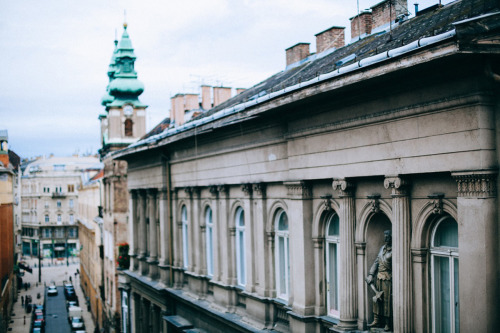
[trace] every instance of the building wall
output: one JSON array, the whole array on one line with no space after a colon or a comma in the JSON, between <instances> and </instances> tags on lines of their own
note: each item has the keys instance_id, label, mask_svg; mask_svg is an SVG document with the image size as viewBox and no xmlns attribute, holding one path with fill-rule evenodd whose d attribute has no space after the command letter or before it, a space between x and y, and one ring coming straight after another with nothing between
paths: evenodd
<instances>
[{"instance_id":1,"label":"building wall","mask_svg":"<svg viewBox=\"0 0 500 333\"><path fill-rule=\"evenodd\" d=\"M170 319L162 321L156 313L182 316L193 326L212 332L249 332L273 328L285 332L315 332L365 329L372 320L372 291L364 281L383 241L383 231L391 228L393 236L393 324L395 332L432 332L434 301L433 295L435 248L431 240L440 221L447 218L457 226L459 272L460 330L471 330L479 324L482 331L492 331L497 320L493 313L499 309L498 300L486 293L497 294L498 240L496 123L494 119L499 105L481 65L465 67L457 57L387 73L388 67L365 70L361 76L372 80L358 85L351 76L339 79L337 91L327 91L309 100L306 92L300 92L300 103L281 109L270 109L266 117L219 129L215 133L182 139L170 138L172 144L128 155L128 186L131 191L129 221L132 264L123 284L132 299L132 326L137 333L148 327L167 327ZM339 265L338 312L329 310L326 260L330 242L326 236L327 221L335 215L339 218L338 255ZM280 271L280 237L288 238L289 266ZM276 220L283 211L288 218L288 232L283 236ZM213 272L209 275L208 232L213 234ZM244 213L244 233L236 218L241 208ZM206 211L212 209L213 227L207 224ZM288 279L281 276L289 268Z\"/></svg>"}]
</instances>

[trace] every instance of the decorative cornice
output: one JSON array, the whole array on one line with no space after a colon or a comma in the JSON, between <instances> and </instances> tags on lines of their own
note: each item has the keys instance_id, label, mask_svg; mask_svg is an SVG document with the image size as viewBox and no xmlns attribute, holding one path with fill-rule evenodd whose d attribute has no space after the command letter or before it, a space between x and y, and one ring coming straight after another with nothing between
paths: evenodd
<instances>
[{"instance_id":1,"label":"decorative cornice","mask_svg":"<svg viewBox=\"0 0 500 333\"><path fill-rule=\"evenodd\" d=\"M226 185L219 185L218 184L217 189L220 194L223 194L228 195L229 191L229 187Z\"/></svg>"},{"instance_id":2,"label":"decorative cornice","mask_svg":"<svg viewBox=\"0 0 500 333\"><path fill-rule=\"evenodd\" d=\"M483 172L459 173L452 174L457 183L458 187L457 195L460 197L477 198L497 197L497 188L496 184L497 176L497 171L485 171Z\"/></svg>"},{"instance_id":3,"label":"decorative cornice","mask_svg":"<svg viewBox=\"0 0 500 333\"><path fill-rule=\"evenodd\" d=\"M310 185L304 181L296 181L294 182L283 182L287 189L288 195L288 196L293 199L293 198L298 199L308 199L312 197L312 193Z\"/></svg>"},{"instance_id":4,"label":"decorative cornice","mask_svg":"<svg viewBox=\"0 0 500 333\"><path fill-rule=\"evenodd\" d=\"M252 185L250 184L243 184L242 186L241 184L241 189L245 194L245 195L249 196L252 195Z\"/></svg>"},{"instance_id":5,"label":"decorative cornice","mask_svg":"<svg viewBox=\"0 0 500 333\"><path fill-rule=\"evenodd\" d=\"M354 185L353 183L345 179L334 179L332 183L332 187L334 191L338 191L340 196L340 197L351 196L353 195Z\"/></svg>"},{"instance_id":6,"label":"decorative cornice","mask_svg":"<svg viewBox=\"0 0 500 333\"><path fill-rule=\"evenodd\" d=\"M155 188L149 188L146 190L147 192L148 197L155 197L157 192L157 189Z\"/></svg>"},{"instance_id":7,"label":"decorative cornice","mask_svg":"<svg viewBox=\"0 0 500 333\"><path fill-rule=\"evenodd\" d=\"M213 185L209 187L209 192L210 192L212 196L218 196L218 191L219 193L218 186L214 185Z\"/></svg>"},{"instance_id":8,"label":"decorative cornice","mask_svg":"<svg viewBox=\"0 0 500 333\"><path fill-rule=\"evenodd\" d=\"M407 190L409 183L407 180L399 176L387 176L384 181L384 187L387 189L392 189L392 196L406 196L407 194Z\"/></svg>"}]
</instances>

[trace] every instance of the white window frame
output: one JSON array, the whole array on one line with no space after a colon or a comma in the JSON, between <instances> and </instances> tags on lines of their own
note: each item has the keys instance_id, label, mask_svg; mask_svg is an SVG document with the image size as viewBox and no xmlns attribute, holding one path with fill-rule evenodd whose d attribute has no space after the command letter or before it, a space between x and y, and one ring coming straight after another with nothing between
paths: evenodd
<instances>
[{"instance_id":1,"label":"white window frame","mask_svg":"<svg viewBox=\"0 0 500 333\"><path fill-rule=\"evenodd\" d=\"M289 224L287 230L279 230L279 223L282 215L285 214L288 220L287 214L283 209L279 209L276 213L274 222L275 228L275 254L276 264L275 268L276 274L276 289L277 297L284 300L288 300L290 291L290 264L289 255L290 257L289 248ZM285 268L284 271L285 276L283 278L285 284L283 287L281 282L282 278L280 268L283 264ZM281 238L283 241L283 256L280 255L280 242Z\"/></svg>"},{"instance_id":2,"label":"white window frame","mask_svg":"<svg viewBox=\"0 0 500 333\"><path fill-rule=\"evenodd\" d=\"M212 278L213 274L213 260L214 256L213 249L213 236L214 230L213 217L213 213L211 207L207 207L205 212L206 234L206 245L207 275Z\"/></svg>"},{"instance_id":3,"label":"white window frame","mask_svg":"<svg viewBox=\"0 0 500 333\"><path fill-rule=\"evenodd\" d=\"M450 332L458 332L459 328L455 327L455 311L454 304L459 301L455 299L455 283L454 279L455 271L454 263L459 257L458 248L441 246L436 248L434 244L436 233L441 223L446 220L451 219L456 223L458 229L458 224L454 219L449 216L444 216L435 225L431 235L431 248L430 246L431 259L430 263L431 267L431 281L432 323L432 332L438 333L440 331L436 326L438 318L436 318L437 307L436 292L436 278L435 265L436 257L444 258L448 258L449 270L450 301Z\"/></svg>"},{"instance_id":4,"label":"white window frame","mask_svg":"<svg viewBox=\"0 0 500 333\"><path fill-rule=\"evenodd\" d=\"M57 214L57 224L60 225L62 224L62 214Z\"/></svg>"},{"instance_id":5,"label":"white window frame","mask_svg":"<svg viewBox=\"0 0 500 333\"><path fill-rule=\"evenodd\" d=\"M328 232L331 223L334 223L333 219L337 218L336 223L339 223L338 215L336 213L329 216L326 224L325 231L325 241L326 245L325 249L326 261L326 267L325 271L326 275L326 287L327 309L327 315L336 318L340 318L340 309L339 288L340 266L340 235L329 235ZM333 293L336 299L337 309L332 309L332 305L330 299L331 288L334 288ZM334 278L334 284L332 287L332 276L330 276L330 272L332 263L335 267L336 276ZM336 253L335 258L330 258L330 247L332 246L336 247L335 252Z\"/></svg>"},{"instance_id":6,"label":"white window frame","mask_svg":"<svg viewBox=\"0 0 500 333\"><path fill-rule=\"evenodd\" d=\"M183 263L183 267L184 269L188 269L189 261L189 256L188 258L189 252L189 224L187 210L187 208L184 204L181 209L182 234L182 243Z\"/></svg>"},{"instance_id":7,"label":"white window frame","mask_svg":"<svg viewBox=\"0 0 500 333\"><path fill-rule=\"evenodd\" d=\"M74 222L74 214L69 214L69 222L70 224L74 224L75 220Z\"/></svg>"},{"instance_id":8,"label":"white window frame","mask_svg":"<svg viewBox=\"0 0 500 333\"><path fill-rule=\"evenodd\" d=\"M50 221L50 219L49 214L45 214L44 217L44 221L45 223L49 223Z\"/></svg>"},{"instance_id":9,"label":"white window frame","mask_svg":"<svg viewBox=\"0 0 500 333\"><path fill-rule=\"evenodd\" d=\"M238 207L235 214L236 242L236 266L237 284L243 288L246 284L246 261L245 254L246 256L245 245L245 224L244 211L242 207Z\"/></svg>"},{"instance_id":10,"label":"white window frame","mask_svg":"<svg viewBox=\"0 0 500 333\"><path fill-rule=\"evenodd\" d=\"M74 207L74 199L69 199L69 200L68 204L70 209L73 209Z\"/></svg>"}]
</instances>

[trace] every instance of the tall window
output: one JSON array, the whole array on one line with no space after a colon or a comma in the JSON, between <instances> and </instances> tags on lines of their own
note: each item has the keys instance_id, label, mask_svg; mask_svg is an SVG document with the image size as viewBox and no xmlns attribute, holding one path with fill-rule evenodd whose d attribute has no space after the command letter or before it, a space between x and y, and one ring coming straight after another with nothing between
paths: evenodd
<instances>
[{"instance_id":1,"label":"tall window","mask_svg":"<svg viewBox=\"0 0 500 333\"><path fill-rule=\"evenodd\" d=\"M59 200L57 200L57 208L61 208L62 204L61 206L61 201Z\"/></svg>"},{"instance_id":2,"label":"tall window","mask_svg":"<svg viewBox=\"0 0 500 333\"><path fill-rule=\"evenodd\" d=\"M246 271L245 248L245 228L244 211L240 206L236 212L235 218L236 230L236 257L237 279L237 283L241 286L245 286L246 282Z\"/></svg>"},{"instance_id":3,"label":"tall window","mask_svg":"<svg viewBox=\"0 0 500 333\"><path fill-rule=\"evenodd\" d=\"M276 277L277 297L288 300L290 285L290 274L289 251L289 227L288 218L285 212L280 209L277 213L275 218L276 242Z\"/></svg>"},{"instance_id":4,"label":"tall window","mask_svg":"<svg viewBox=\"0 0 500 333\"><path fill-rule=\"evenodd\" d=\"M49 216L47 213L45 216L45 223L49 223L50 219L49 221Z\"/></svg>"},{"instance_id":5,"label":"tall window","mask_svg":"<svg viewBox=\"0 0 500 333\"><path fill-rule=\"evenodd\" d=\"M63 215L59 214L57 216L57 224L62 224L62 216Z\"/></svg>"},{"instance_id":6,"label":"tall window","mask_svg":"<svg viewBox=\"0 0 500 333\"><path fill-rule=\"evenodd\" d=\"M69 199L69 208L72 208L70 209L74 208L74 200L73 199Z\"/></svg>"},{"instance_id":7,"label":"tall window","mask_svg":"<svg viewBox=\"0 0 500 333\"><path fill-rule=\"evenodd\" d=\"M188 251L189 244L188 239L188 218L186 206L182 206L181 212L182 230L182 240L183 266L186 270L187 269L189 264Z\"/></svg>"},{"instance_id":8,"label":"tall window","mask_svg":"<svg viewBox=\"0 0 500 333\"><path fill-rule=\"evenodd\" d=\"M74 224L74 214L70 214L69 217L69 222L70 224Z\"/></svg>"},{"instance_id":9,"label":"tall window","mask_svg":"<svg viewBox=\"0 0 500 333\"><path fill-rule=\"evenodd\" d=\"M207 275L212 276L213 276L213 224L212 211L210 207L207 207L205 214L206 230L206 245L207 267Z\"/></svg>"},{"instance_id":10,"label":"tall window","mask_svg":"<svg viewBox=\"0 0 500 333\"><path fill-rule=\"evenodd\" d=\"M125 122L125 136L133 136L133 123L131 119L126 119Z\"/></svg>"},{"instance_id":11,"label":"tall window","mask_svg":"<svg viewBox=\"0 0 500 333\"><path fill-rule=\"evenodd\" d=\"M339 218L337 214L334 214L329 217L326 227L325 239L326 243L326 273L327 303L328 315L335 317L339 317L339 265L340 261L339 252Z\"/></svg>"},{"instance_id":12,"label":"tall window","mask_svg":"<svg viewBox=\"0 0 500 333\"><path fill-rule=\"evenodd\" d=\"M68 189L69 194L70 193L74 192L74 184L69 184L67 185Z\"/></svg>"},{"instance_id":13,"label":"tall window","mask_svg":"<svg viewBox=\"0 0 500 333\"><path fill-rule=\"evenodd\" d=\"M453 218L446 216L439 220L432 233L431 250L431 270L432 302L433 309L432 314L432 318L433 332L445 333L452 332L459 332L459 293L458 276L459 272L458 251L458 226L456 222Z\"/></svg>"}]
</instances>

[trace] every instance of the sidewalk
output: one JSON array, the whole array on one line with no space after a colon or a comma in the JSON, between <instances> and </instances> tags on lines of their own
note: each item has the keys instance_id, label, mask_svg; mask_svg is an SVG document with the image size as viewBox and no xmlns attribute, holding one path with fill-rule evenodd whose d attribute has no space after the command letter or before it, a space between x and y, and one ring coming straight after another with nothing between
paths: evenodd
<instances>
[{"instance_id":1,"label":"sidewalk","mask_svg":"<svg viewBox=\"0 0 500 333\"><path fill-rule=\"evenodd\" d=\"M17 299L14 304L13 311L14 314L11 319L13 321L9 326L12 332L21 333L27 333L30 331L31 315L27 313L21 303L21 296L25 297L30 294L33 304L43 304L45 295L44 284L48 285L52 282L61 287L64 281L69 281L71 276L73 285L79 300L79 304L83 311L83 318L86 328L86 332L93 333L95 326L91 315L87 308L86 301L80 286L80 279L79 275L75 275L76 271L80 266L78 258L70 258L67 266L66 260L62 261L54 261L47 259L43 260L41 284L38 283L39 272L37 259L30 259L26 260L29 266L33 268L33 274L26 272L23 278L23 283L28 282L32 286L26 290L20 286ZM40 299L36 299L39 292L41 296Z\"/></svg>"}]
</instances>

